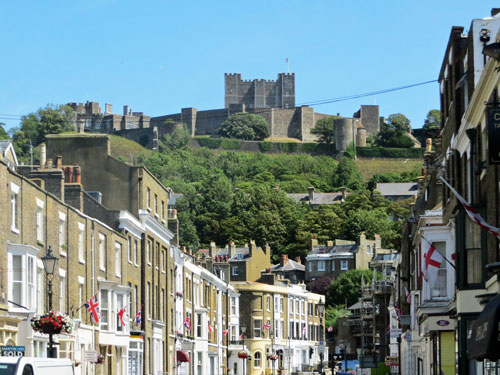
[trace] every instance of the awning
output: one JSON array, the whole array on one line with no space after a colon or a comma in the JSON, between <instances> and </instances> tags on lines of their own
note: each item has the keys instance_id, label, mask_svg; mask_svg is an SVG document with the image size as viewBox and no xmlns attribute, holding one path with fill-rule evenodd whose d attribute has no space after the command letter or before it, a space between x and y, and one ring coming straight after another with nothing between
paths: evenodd
<instances>
[{"instance_id":1,"label":"awning","mask_svg":"<svg viewBox=\"0 0 500 375\"><path fill-rule=\"evenodd\" d=\"M478 317L473 323L472 327L471 336L468 342L468 358L475 359L482 361L486 358L492 361L496 361L500 359L500 339L499 334L500 312L500 295L495 295L488 303Z\"/></svg>"},{"instance_id":2,"label":"awning","mask_svg":"<svg viewBox=\"0 0 500 375\"><path fill-rule=\"evenodd\" d=\"M177 362L182 362L180 363L186 362L190 362L190 361L189 357L187 353L181 350L177 350Z\"/></svg>"}]
</instances>

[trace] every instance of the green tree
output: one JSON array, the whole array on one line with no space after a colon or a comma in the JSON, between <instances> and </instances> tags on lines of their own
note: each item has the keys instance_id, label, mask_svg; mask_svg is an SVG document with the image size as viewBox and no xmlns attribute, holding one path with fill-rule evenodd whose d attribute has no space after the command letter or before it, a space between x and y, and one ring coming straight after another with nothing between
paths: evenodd
<instances>
[{"instance_id":1,"label":"green tree","mask_svg":"<svg viewBox=\"0 0 500 375\"><path fill-rule=\"evenodd\" d=\"M315 125L311 130L311 133L319 136L319 143L334 143L334 120L340 118L337 116L330 116L318 120Z\"/></svg>"},{"instance_id":2,"label":"green tree","mask_svg":"<svg viewBox=\"0 0 500 375\"><path fill-rule=\"evenodd\" d=\"M327 328L332 327L334 331L332 331L334 335L337 334L338 330L338 318L348 317L350 315L350 311L345 308L345 305L339 305L332 307L328 307L325 312L325 327Z\"/></svg>"},{"instance_id":3,"label":"green tree","mask_svg":"<svg viewBox=\"0 0 500 375\"><path fill-rule=\"evenodd\" d=\"M221 125L219 133L222 137L234 138L248 140L263 140L269 136L269 130L268 125L264 118L261 116L245 112L236 113L228 117Z\"/></svg>"},{"instance_id":4,"label":"green tree","mask_svg":"<svg viewBox=\"0 0 500 375\"><path fill-rule=\"evenodd\" d=\"M428 130L435 129L439 129L441 125L441 114L439 110L435 109L428 111L426 118L424 122L423 129Z\"/></svg>"},{"instance_id":5,"label":"green tree","mask_svg":"<svg viewBox=\"0 0 500 375\"><path fill-rule=\"evenodd\" d=\"M342 226L342 220L336 212L335 206L322 205L317 208L308 212L299 224L297 228L297 245L302 250L300 255L306 256L310 243L312 237L316 238L320 243L324 243L327 241L338 237Z\"/></svg>"},{"instance_id":6,"label":"green tree","mask_svg":"<svg viewBox=\"0 0 500 375\"><path fill-rule=\"evenodd\" d=\"M373 271L369 270L363 270L355 269L347 271L342 274L334 281L330 285L327 290L327 295L326 293L327 301L329 306L338 306L345 305L350 306L357 302L361 295L362 278L364 281L365 285L369 285L373 278Z\"/></svg>"},{"instance_id":7,"label":"green tree","mask_svg":"<svg viewBox=\"0 0 500 375\"><path fill-rule=\"evenodd\" d=\"M182 149L186 148L191 138L186 126L184 123L182 128L174 130L172 134L165 134L160 140L159 145L160 151L169 151L178 149Z\"/></svg>"},{"instance_id":8,"label":"green tree","mask_svg":"<svg viewBox=\"0 0 500 375\"><path fill-rule=\"evenodd\" d=\"M378 146L384 147L388 147L409 148L413 146L412 140L407 135L411 128L409 119L404 115L400 113L395 114L388 115L388 121L382 125L379 133L378 133L375 141Z\"/></svg>"},{"instance_id":9,"label":"green tree","mask_svg":"<svg viewBox=\"0 0 500 375\"><path fill-rule=\"evenodd\" d=\"M55 106L53 105L47 105L45 108L41 108L37 111L21 117L21 129L23 138L31 140L34 147L45 141L45 136L48 134L58 134L63 132L76 130L74 123L75 117L75 113L71 107L66 105Z\"/></svg>"},{"instance_id":10,"label":"green tree","mask_svg":"<svg viewBox=\"0 0 500 375\"><path fill-rule=\"evenodd\" d=\"M333 183L332 183L335 188L346 187L352 190L359 190L364 186L363 177L357 166L355 162L352 158L348 157L343 157L340 161L333 176Z\"/></svg>"},{"instance_id":11,"label":"green tree","mask_svg":"<svg viewBox=\"0 0 500 375\"><path fill-rule=\"evenodd\" d=\"M0 122L0 140L10 139L10 138L7 131L4 129L5 123Z\"/></svg>"}]
</instances>

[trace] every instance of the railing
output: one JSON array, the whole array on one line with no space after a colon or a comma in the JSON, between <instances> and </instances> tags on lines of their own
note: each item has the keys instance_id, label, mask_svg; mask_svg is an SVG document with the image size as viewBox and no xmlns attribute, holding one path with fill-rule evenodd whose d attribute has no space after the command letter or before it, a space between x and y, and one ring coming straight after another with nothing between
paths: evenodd
<instances>
[{"instance_id":1,"label":"railing","mask_svg":"<svg viewBox=\"0 0 500 375\"><path fill-rule=\"evenodd\" d=\"M230 345L239 345L243 346L244 344L244 340L230 340Z\"/></svg>"}]
</instances>

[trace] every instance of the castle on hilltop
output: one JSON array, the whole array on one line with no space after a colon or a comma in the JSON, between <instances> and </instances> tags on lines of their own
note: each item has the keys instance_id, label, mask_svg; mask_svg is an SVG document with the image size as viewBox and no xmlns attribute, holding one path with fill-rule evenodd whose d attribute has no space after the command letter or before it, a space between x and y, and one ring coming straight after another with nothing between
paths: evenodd
<instances>
[{"instance_id":1,"label":"castle on hilltop","mask_svg":"<svg viewBox=\"0 0 500 375\"><path fill-rule=\"evenodd\" d=\"M314 108L305 105L295 106L295 74L279 73L276 80L255 79L251 80L242 80L240 73L227 73L224 75L225 83L224 109L199 110L193 107L183 108L177 113L154 117L145 116L142 112L133 112L125 105L123 115L113 114L111 104L105 104L106 111L102 113L99 104L95 102L79 103L68 103L77 113L77 126L80 131L116 134L135 141L148 148L157 149L158 139L185 124L191 136L205 135L217 136L222 123L232 114L246 112L261 115L268 122L271 138L293 138L302 141L317 141L317 136L310 133L318 120L334 115L315 112ZM353 140L357 146L366 146L366 138L379 132L380 126L385 120L380 115L378 105L362 105L352 117L337 116L341 118L335 121L335 132L334 136L337 152L344 152Z\"/></svg>"}]
</instances>

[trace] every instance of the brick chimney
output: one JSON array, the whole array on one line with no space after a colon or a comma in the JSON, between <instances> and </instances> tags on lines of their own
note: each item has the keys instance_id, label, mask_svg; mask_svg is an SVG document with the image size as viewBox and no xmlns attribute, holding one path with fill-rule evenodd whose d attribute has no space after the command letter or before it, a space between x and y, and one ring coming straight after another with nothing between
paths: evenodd
<instances>
[{"instance_id":1,"label":"brick chimney","mask_svg":"<svg viewBox=\"0 0 500 375\"><path fill-rule=\"evenodd\" d=\"M282 267L287 264L289 259L288 260L288 255L286 254L282 254L280 259L280 263L281 267Z\"/></svg>"},{"instance_id":2,"label":"brick chimney","mask_svg":"<svg viewBox=\"0 0 500 375\"><path fill-rule=\"evenodd\" d=\"M233 258L236 254L236 247L234 243L234 241L230 241L229 244L229 258Z\"/></svg>"},{"instance_id":3,"label":"brick chimney","mask_svg":"<svg viewBox=\"0 0 500 375\"><path fill-rule=\"evenodd\" d=\"M209 249L209 254L208 254L210 258L215 255L216 251L216 246L215 242L211 241L213 242L210 242Z\"/></svg>"}]
</instances>

